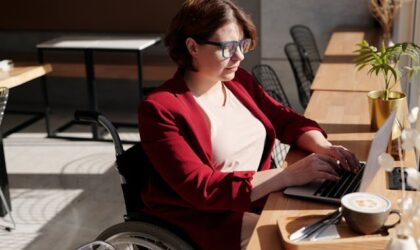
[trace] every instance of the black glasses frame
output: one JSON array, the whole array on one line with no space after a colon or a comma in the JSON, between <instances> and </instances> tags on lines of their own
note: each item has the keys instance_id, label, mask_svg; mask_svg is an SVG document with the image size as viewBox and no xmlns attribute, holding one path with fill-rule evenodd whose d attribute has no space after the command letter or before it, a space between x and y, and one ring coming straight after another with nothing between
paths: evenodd
<instances>
[{"instance_id":1,"label":"black glasses frame","mask_svg":"<svg viewBox=\"0 0 420 250\"><path fill-rule=\"evenodd\" d=\"M245 54L250 51L253 49L246 50L248 51L243 51L243 49L241 45L245 41L249 41L251 44L252 42L250 38L245 38L238 41L232 41L216 42L198 38L194 38L195 41L200 44L207 44L215 46L218 46L222 51L222 56L225 58L230 58L235 54L238 47L239 47L242 53ZM233 43L234 45L234 50L229 57L225 55L225 50L228 44L232 44Z\"/></svg>"}]
</instances>

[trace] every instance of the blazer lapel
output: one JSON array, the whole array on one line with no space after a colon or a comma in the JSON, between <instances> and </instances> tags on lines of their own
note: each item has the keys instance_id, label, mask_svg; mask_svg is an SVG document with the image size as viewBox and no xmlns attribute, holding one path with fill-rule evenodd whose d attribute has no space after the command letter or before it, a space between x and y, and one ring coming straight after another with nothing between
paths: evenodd
<instances>
[{"instance_id":1,"label":"blazer lapel","mask_svg":"<svg viewBox=\"0 0 420 250\"><path fill-rule=\"evenodd\" d=\"M195 100L191 92L186 85L184 79L183 81L182 73L178 70L172 79L174 80L172 83L175 91L175 95L184 105L184 109L181 111L185 114L185 118L192 131L193 135L191 139L195 140L195 144L199 146L199 152L195 151L200 154L199 155L201 159L206 161L205 163L213 167L212 160L212 148L210 134L210 127L204 112ZM195 147L194 150L198 150Z\"/></svg>"}]
</instances>

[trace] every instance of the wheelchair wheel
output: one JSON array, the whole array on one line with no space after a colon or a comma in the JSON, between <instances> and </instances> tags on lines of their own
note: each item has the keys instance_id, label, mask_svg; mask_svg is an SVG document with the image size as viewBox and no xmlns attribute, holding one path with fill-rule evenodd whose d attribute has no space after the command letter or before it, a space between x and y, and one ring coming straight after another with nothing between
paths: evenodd
<instances>
[{"instance_id":1,"label":"wheelchair wheel","mask_svg":"<svg viewBox=\"0 0 420 250\"><path fill-rule=\"evenodd\" d=\"M97 240L105 241L113 246L118 250L142 250L146 249L155 250L193 250L194 248L179 237L166 229L156 225L140 221L134 221L130 222L126 222L115 225L107 229L97 237Z\"/></svg>"}]
</instances>

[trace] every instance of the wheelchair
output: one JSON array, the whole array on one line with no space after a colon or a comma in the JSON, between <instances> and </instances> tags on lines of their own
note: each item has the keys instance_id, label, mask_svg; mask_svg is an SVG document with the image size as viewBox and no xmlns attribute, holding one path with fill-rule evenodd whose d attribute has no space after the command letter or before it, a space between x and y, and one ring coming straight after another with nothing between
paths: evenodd
<instances>
[{"instance_id":1,"label":"wheelchair","mask_svg":"<svg viewBox=\"0 0 420 250\"><path fill-rule=\"evenodd\" d=\"M126 215L124 215L124 222L112 226L103 231L95 240L105 242L118 250L123 249L130 249L173 250L189 250L198 249L193 241L184 232L167 222L157 218L141 213L140 209L143 205L139 193L144 183L142 179L144 174L140 166L151 165L139 142L135 144L127 150L123 149L121 141L117 131L113 124L105 117L101 113L89 111L75 111L75 119L79 121L97 123L103 126L111 136L115 148L116 158L116 167L120 175L121 183L126 209ZM91 249L104 249L99 246Z\"/></svg>"}]
</instances>

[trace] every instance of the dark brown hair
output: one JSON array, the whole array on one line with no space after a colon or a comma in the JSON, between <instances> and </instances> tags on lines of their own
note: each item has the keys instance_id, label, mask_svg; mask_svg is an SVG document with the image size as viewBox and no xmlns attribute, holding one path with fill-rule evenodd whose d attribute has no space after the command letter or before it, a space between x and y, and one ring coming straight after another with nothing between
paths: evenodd
<instances>
[{"instance_id":1,"label":"dark brown hair","mask_svg":"<svg viewBox=\"0 0 420 250\"><path fill-rule=\"evenodd\" d=\"M181 69L188 69L195 70L192 64L192 59L187 49L185 42L188 37L196 38L207 39L220 27L231 22L237 22L243 29L245 37L252 39L252 48L256 47L256 30L255 26L248 15L238 6L231 0L186 0L172 21L170 25L164 41L168 48L170 57L176 62Z\"/></svg>"}]
</instances>

